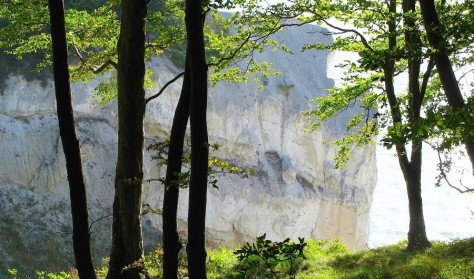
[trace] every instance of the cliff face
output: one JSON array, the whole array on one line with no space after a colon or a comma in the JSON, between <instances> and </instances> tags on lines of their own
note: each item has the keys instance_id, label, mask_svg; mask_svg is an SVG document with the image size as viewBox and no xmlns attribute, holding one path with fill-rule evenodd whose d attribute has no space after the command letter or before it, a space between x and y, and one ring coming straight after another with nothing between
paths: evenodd
<instances>
[{"instance_id":1,"label":"cliff face","mask_svg":"<svg viewBox=\"0 0 474 279\"><path fill-rule=\"evenodd\" d=\"M333 160L334 148L323 145L323 141L337 138L345 132L344 122L354 111L349 111L323 126L321 131L309 134L304 131L311 122L300 113L311 108L310 100L325 93L325 89L333 85L333 81L327 75L327 65L333 58L326 52L301 52L297 51L304 43L329 40L317 32L316 27L307 26L282 32L276 39L296 51L294 55L278 52L267 52L254 56L256 60L273 62L273 66L282 75L265 81L263 90L258 91L255 83L241 84L222 83L210 89L208 118L210 142L221 145L215 155L242 166L255 167L258 174L246 179L230 175L217 177L219 189L208 189L207 236L210 244L233 244L254 240L256 236L266 233L272 239L304 237L327 238L340 237L353 250L367 247L369 210L376 181L375 146L355 150L353 158L344 170L335 170ZM29 262L32 268L48 269L59 263L68 265L72 264L70 215L66 170L55 112L54 91L52 80L30 81L17 74L6 77L0 97L0 240L0 258L5 259L0 271L16 266L15 262ZM111 214L117 138L115 101L102 107L91 96L98 80L86 84L78 83L72 86L77 128L81 143L91 219L99 220L92 225L92 235L96 258L107 256L110 239L110 218L102 218ZM147 106L145 135L148 144L168 138L174 110L179 96L181 82L176 82L160 97ZM166 59L154 59L147 64L154 70L158 88L180 72ZM151 248L160 239L161 219L159 215L149 214L144 217L145 246ZM144 183L144 203L153 208L161 207L163 186L157 182ZM145 177L151 179L163 176L166 170L151 160L151 154L146 152ZM186 234L187 190L182 190L179 209L179 228L184 238Z\"/></svg>"}]
</instances>

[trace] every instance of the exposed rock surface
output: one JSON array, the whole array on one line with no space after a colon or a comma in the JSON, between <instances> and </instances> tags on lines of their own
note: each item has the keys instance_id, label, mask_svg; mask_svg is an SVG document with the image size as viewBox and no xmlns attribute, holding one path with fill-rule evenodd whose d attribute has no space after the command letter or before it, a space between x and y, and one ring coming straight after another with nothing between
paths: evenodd
<instances>
[{"instance_id":1,"label":"exposed rock surface","mask_svg":"<svg viewBox=\"0 0 474 279\"><path fill-rule=\"evenodd\" d=\"M298 237L333 238L339 237L355 250L367 247L369 210L376 181L375 146L355 150L353 158L344 170L334 170L333 149L322 142L339 137L345 132L344 124L351 111L324 125L321 131L309 134L304 131L310 122L300 113L311 108L310 100L325 93L325 89L334 84L327 74L331 56L326 52L298 52L303 43L329 40L311 26L285 30L276 39L296 51L294 55L281 52L268 52L256 55L254 59L270 61L281 76L269 79L262 90L258 92L256 83L234 84L222 83L210 90L208 120L211 143L217 143L221 146L216 154L241 166L255 167L258 175L245 179L231 175L219 177L219 189L209 188L207 219L207 236L210 244L225 244L230 245L253 240L264 232L272 239L294 238ZM54 91L52 80L28 81L20 75L9 75L0 91L0 253L2 272L11 267L22 268L18 263L29 261L31 268L48 269L59 263L64 266L72 264L70 214L66 171L55 111ZM91 96L98 80L87 84L77 83L72 86L77 127L82 146L83 161L92 221L111 214L116 153L117 131L115 102L102 106ZM177 82L160 97L148 105L145 132L148 144L168 137L175 106L178 100L181 83ZM107 257L110 237L110 218L104 218L92 226L95 258ZM154 59L148 64L156 73L155 77L158 88L180 72L166 59ZM150 249L160 238L161 216L149 214L144 218L145 244ZM154 208L161 207L163 186L156 182L144 183L144 202ZM166 171L152 160L150 154L146 153L145 178L159 178ZM185 238L187 190L182 190L179 209L179 229Z\"/></svg>"}]
</instances>

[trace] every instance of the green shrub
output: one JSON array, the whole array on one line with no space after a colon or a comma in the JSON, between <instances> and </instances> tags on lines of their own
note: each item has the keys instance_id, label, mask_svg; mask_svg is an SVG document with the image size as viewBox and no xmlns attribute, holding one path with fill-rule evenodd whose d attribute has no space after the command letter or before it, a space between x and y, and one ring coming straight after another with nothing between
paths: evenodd
<instances>
[{"instance_id":1,"label":"green shrub","mask_svg":"<svg viewBox=\"0 0 474 279\"><path fill-rule=\"evenodd\" d=\"M460 259L456 261L451 265L447 266L439 273L438 279L474 279L474 273L473 275L474 267L474 260L472 259Z\"/></svg>"},{"instance_id":2,"label":"green shrub","mask_svg":"<svg viewBox=\"0 0 474 279\"><path fill-rule=\"evenodd\" d=\"M208 278L211 279L223 278L223 274L226 274L226 278L234 278L231 276L236 276L239 274L233 270L238 263L237 259L234 255L233 251L224 247L220 247L215 250L209 250L208 253L207 269L208 273Z\"/></svg>"},{"instance_id":3,"label":"green shrub","mask_svg":"<svg viewBox=\"0 0 474 279\"><path fill-rule=\"evenodd\" d=\"M280 242L276 242L266 239L266 234L257 237L256 242L252 244L247 243L239 249L234 252L242 266L241 273L247 278L260 278L259 276L265 276L261 278L280 278L282 276L288 275L290 279L296 278L297 268L301 263L302 260L306 258L304 254L304 249L306 248L307 244L303 238L298 238L298 243L293 242L288 238Z\"/></svg>"}]
</instances>

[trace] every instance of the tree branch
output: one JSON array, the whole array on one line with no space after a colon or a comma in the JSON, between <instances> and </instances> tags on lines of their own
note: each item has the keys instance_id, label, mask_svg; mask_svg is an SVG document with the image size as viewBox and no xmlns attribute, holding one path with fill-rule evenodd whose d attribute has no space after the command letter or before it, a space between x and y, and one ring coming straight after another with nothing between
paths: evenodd
<instances>
[{"instance_id":1,"label":"tree branch","mask_svg":"<svg viewBox=\"0 0 474 279\"><path fill-rule=\"evenodd\" d=\"M166 88L178 79L184 75L184 72L182 72L179 74L171 80L166 83L161 89L158 93L146 99L145 103L147 104L152 100L158 97L163 93Z\"/></svg>"},{"instance_id":2,"label":"tree branch","mask_svg":"<svg viewBox=\"0 0 474 279\"><path fill-rule=\"evenodd\" d=\"M422 98L424 98L426 91L429 79L431 75L431 73L435 65L434 58L435 57L431 55L429 59L428 65L423 77L422 83L420 91Z\"/></svg>"},{"instance_id":3,"label":"tree branch","mask_svg":"<svg viewBox=\"0 0 474 279\"><path fill-rule=\"evenodd\" d=\"M80 60L80 61L84 63L84 59L80 53L77 47L75 47L77 46L73 44L73 47L76 53Z\"/></svg>"},{"instance_id":4,"label":"tree branch","mask_svg":"<svg viewBox=\"0 0 474 279\"><path fill-rule=\"evenodd\" d=\"M441 153L437 148L437 153L439 162L439 166L438 170L440 171L440 174L443 179L447 184L448 186L456 190L460 193L463 193L474 192L474 188L470 188L462 184L461 179L460 177L460 183L464 188L464 190L459 187L452 184L449 180L445 171L444 172L443 164L443 160L441 157Z\"/></svg>"},{"instance_id":5,"label":"tree branch","mask_svg":"<svg viewBox=\"0 0 474 279\"><path fill-rule=\"evenodd\" d=\"M233 53L228 56L220 58L217 62L213 63L208 63L207 66L217 66L221 64L222 62L233 59L237 54L245 45L250 39L252 36L252 34L250 32L248 35L240 45L240 46L236 48L233 52Z\"/></svg>"},{"instance_id":6,"label":"tree branch","mask_svg":"<svg viewBox=\"0 0 474 279\"><path fill-rule=\"evenodd\" d=\"M375 52L373 48L372 48L363 34L362 34L358 31L354 29L347 29L339 27L336 26L330 23L325 19L321 18L320 20L324 22L324 23L332 28L340 31L346 33L353 33L357 35L360 39L362 43L366 48L372 52Z\"/></svg>"},{"instance_id":7,"label":"tree branch","mask_svg":"<svg viewBox=\"0 0 474 279\"><path fill-rule=\"evenodd\" d=\"M102 220L113 216L113 214L110 214L103 216L97 219L92 221L89 226L89 235L91 232L92 226L96 223Z\"/></svg>"},{"instance_id":8,"label":"tree branch","mask_svg":"<svg viewBox=\"0 0 474 279\"><path fill-rule=\"evenodd\" d=\"M472 69L471 69L462 74L458 79L458 84L460 83L462 79L470 73L474 72L474 68Z\"/></svg>"},{"instance_id":9,"label":"tree branch","mask_svg":"<svg viewBox=\"0 0 474 279\"><path fill-rule=\"evenodd\" d=\"M150 205L146 203L147 204L143 204L142 208L143 208L142 216L147 214L151 212L152 213L160 215L162 215L162 212L163 210L159 208L155 209L150 206Z\"/></svg>"},{"instance_id":10,"label":"tree branch","mask_svg":"<svg viewBox=\"0 0 474 279\"><path fill-rule=\"evenodd\" d=\"M95 74L98 74L102 72L107 67L111 65L112 66L116 69L117 69L117 63L109 59L103 64L97 68L95 68L91 66L89 67L91 71ZM85 59L84 59L76 45L73 45L73 47L77 55L82 63L85 63Z\"/></svg>"},{"instance_id":11,"label":"tree branch","mask_svg":"<svg viewBox=\"0 0 474 279\"><path fill-rule=\"evenodd\" d=\"M175 32L171 33L170 32L169 39L164 42L160 43L151 43L150 41L150 37L151 36L147 35L147 42L145 46L147 48L157 48L162 50L166 50L166 49L171 43L175 41L174 36L176 34L182 33L178 31Z\"/></svg>"},{"instance_id":12,"label":"tree branch","mask_svg":"<svg viewBox=\"0 0 474 279\"><path fill-rule=\"evenodd\" d=\"M91 69L94 74L98 74L102 72L104 70L110 65L117 69L117 63L109 59L103 64L97 68L95 70L92 66Z\"/></svg>"}]
</instances>

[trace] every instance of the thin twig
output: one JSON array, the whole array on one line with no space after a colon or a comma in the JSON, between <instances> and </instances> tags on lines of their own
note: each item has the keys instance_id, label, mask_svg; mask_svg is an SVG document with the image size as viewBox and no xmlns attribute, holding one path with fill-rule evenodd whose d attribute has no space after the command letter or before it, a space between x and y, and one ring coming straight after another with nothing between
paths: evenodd
<instances>
[{"instance_id":1,"label":"thin twig","mask_svg":"<svg viewBox=\"0 0 474 279\"><path fill-rule=\"evenodd\" d=\"M141 215L145 215L151 212L152 213L160 215L162 215L162 209L153 209L148 203L142 205L143 211Z\"/></svg>"},{"instance_id":2,"label":"thin twig","mask_svg":"<svg viewBox=\"0 0 474 279\"><path fill-rule=\"evenodd\" d=\"M146 179L142 181L148 183L149 183L157 181L161 182L163 180L159 178L152 178L150 179Z\"/></svg>"},{"instance_id":3,"label":"thin twig","mask_svg":"<svg viewBox=\"0 0 474 279\"><path fill-rule=\"evenodd\" d=\"M91 66L90 69L94 74L98 74L104 70L104 69L110 65L117 69L118 66L117 63L109 59L103 64L97 68L95 68ZM77 55L82 63L85 63L85 59L84 59L76 45L73 45L73 47Z\"/></svg>"},{"instance_id":4,"label":"thin twig","mask_svg":"<svg viewBox=\"0 0 474 279\"><path fill-rule=\"evenodd\" d=\"M373 48L370 45L364 35L363 35L358 31L354 29L347 29L339 27L336 26L330 23L325 19L319 19L322 21L327 25L333 28L342 32L349 33L353 33L357 35L360 39L363 45L369 50L374 53L375 52Z\"/></svg>"},{"instance_id":5,"label":"thin twig","mask_svg":"<svg viewBox=\"0 0 474 279\"><path fill-rule=\"evenodd\" d=\"M439 166L438 170L440 171L440 174L445 182L446 182L448 186L456 190L460 193L463 193L474 192L474 188L466 187L468 186L463 185L461 180L462 178L462 174L459 182L464 188L464 190L459 187L452 184L448 178L446 172L444 171L443 164L443 160L441 156L441 151L432 144L428 142L425 141L425 142L437 151L437 155L439 162L438 166Z\"/></svg>"},{"instance_id":6,"label":"thin twig","mask_svg":"<svg viewBox=\"0 0 474 279\"><path fill-rule=\"evenodd\" d=\"M422 98L424 98L426 91L429 79L431 75L431 73L435 65L433 56L430 56L427 68L423 76L422 84L420 92L422 96Z\"/></svg>"},{"instance_id":7,"label":"thin twig","mask_svg":"<svg viewBox=\"0 0 474 279\"><path fill-rule=\"evenodd\" d=\"M461 75L458 79L458 85L464 77L468 74L472 72L474 72L474 68L472 69L471 69Z\"/></svg>"},{"instance_id":8,"label":"thin twig","mask_svg":"<svg viewBox=\"0 0 474 279\"><path fill-rule=\"evenodd\" d=\"M245 45L250 39L252 36L251 32L240 45L239 47L235 49L231 55L224 57L220 58L217 62L213 63L208 63L207 66L217 66L221 64L222 62L233 59L237 54Z\"/></svg>"},{"instance_id":9,"label":"thin twig","mask_svg":"<svg viewBox=\"0 0 474 279\"><path fill-rule=\"evenodd\" d=\"M87 137L84 141L83 140L79 147L80 148L82 148L84 144L85 144L90 141L91 137Z\"/></svg>"},{"instance_id":10,"label":"thin twig","mask_svg":"<svg viewBox=\"0 0 474 279\"><path fill-rule=\"evenodd\" d=\"M179 74L171 80L166 83L161 89L158 93L146 99L145 103L147 104L152 100L158 97L163 93L166 88L178 79L184 75L184 72L182 72Z\"/></svg>"},{"instance_id":11,"label":"thin twig","mask_svg":"<svg viewBox=\"0 0 474 279\"><path fill-rule=\"evenodd\" d=\"M106 218L112 217L114 215L112 214L108 214L110 215L106 215L99 218L91 222L89 226L89 232L90 234L93 225L98 222Z\"/></svg>"},{"instance_id":12,"label":"thin twig","mask_svg":"<svg viewBox=\"0 0 474 279\"><path fill-rule=\"evenodd\" d=\"M91 69L92 70L94 74L98 74L102 72L104 70L109 66L113 66L116 70L118 66L117 63L109 59L103 64L97 68L94 69L92 66Z\"/></svg>"}]
</instances>

